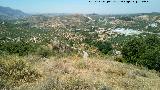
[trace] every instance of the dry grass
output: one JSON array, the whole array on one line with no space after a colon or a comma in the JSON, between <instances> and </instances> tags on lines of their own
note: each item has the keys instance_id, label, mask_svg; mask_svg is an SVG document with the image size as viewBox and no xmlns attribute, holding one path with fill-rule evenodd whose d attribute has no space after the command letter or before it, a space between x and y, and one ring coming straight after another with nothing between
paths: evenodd
<instances>
[{"instance_id":1,"label":"dry grass","mask_svg":"<svg viewBox=\"0 0 160 90\"><path fill-rule=\"evenodd\" d=\"M9 56L0 57L0 90L2 89L6 90L10 90L10 89L15 87L18 86L22 85L24 83L28 83L36 81L37 79L41 77L41 75L32 67L31 63L30 63L23 58L15 55L7 55Z\"/></svg>"},{"instance_id":2,"label":"dry grass","mask_svg":"<svg viewBox=\"0 0 160 90\"><path fill-rule=\"evenodd\" d=\"M85 61L83 61L83 59L77 57L55 58L53 57L49 59L45 59L40 62L39 62L34 65L37 70L42 74L42 78L36 82L28 84L25 84L19 87L15 88L15 90L158 90L160 87L160 78L157 72L153 71L149 71L144 69L140 69L135 66L109 60L105 59L105 60L95 58L91 58Z\"/></svg>"}]
</instances>

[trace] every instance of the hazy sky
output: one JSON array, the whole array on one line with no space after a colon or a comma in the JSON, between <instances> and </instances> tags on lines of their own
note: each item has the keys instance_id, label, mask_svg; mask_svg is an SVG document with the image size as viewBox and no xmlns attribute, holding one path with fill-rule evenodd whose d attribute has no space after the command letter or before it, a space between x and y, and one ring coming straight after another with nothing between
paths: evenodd
<instances>
[{"instance_id":1,"label":"hazy sky","mask_svg":"<svg viewBox=\"0 0 160 90\"><path fill-rule=\"evenodd\" d=\"M94 2L90 3L88 2L89 0L0 0L0 6L10 7L15 9L19 9L25 12L30 13L91 13L108 14L117 14L130 13L134 13L151 12L160 12L160 0L149 0L149 2L147 3L143 3L139 1L143 1L141 0L136 0L140 3L132 3L126 4L128 3L123 3L119 2L122 0L114 0L115 1L120 1L116 3L108 3L110 4L104 3L96 3ZM107 1L107 0L103 0L105 1ZM114 1L113 0L109 0L112 1ZM130 0L132 1L134 0ZM94 0L91 0L92 1Z\"/></svg>"}]
</instances>

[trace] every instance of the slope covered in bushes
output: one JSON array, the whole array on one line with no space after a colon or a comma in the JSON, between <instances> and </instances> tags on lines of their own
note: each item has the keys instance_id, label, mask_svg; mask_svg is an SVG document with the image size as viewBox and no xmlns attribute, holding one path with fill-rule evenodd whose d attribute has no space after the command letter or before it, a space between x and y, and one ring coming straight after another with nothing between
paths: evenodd
<instances>
[{"instance_id":1,"label":"slope covered in bushes","mask_svg":"<svg viewBox=\"0 0 160 90\"><path fill-rule=\"evenodd\" d=\"M134 38L134 39L129 41L123 46L122 53L125 63L126 62L138 65L141 65L146 67L150 69L154 69L158 71L160 71L160 38L157 36L153 35L149 35L145 37Z\"/></svg>"}]
</instances>

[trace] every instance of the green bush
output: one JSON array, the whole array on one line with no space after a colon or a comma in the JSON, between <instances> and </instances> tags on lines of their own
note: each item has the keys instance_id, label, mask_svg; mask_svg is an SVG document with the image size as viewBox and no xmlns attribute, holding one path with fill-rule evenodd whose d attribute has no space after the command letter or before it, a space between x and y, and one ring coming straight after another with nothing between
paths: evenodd
<instances>
[{"instance_id":1,"label":"green bush","mask_svg":"<svg viewBox=\"0 0 160 90\"><path fill-rule=\"evenodd\" d=\"M29 42L29 43L22 41L18 41L20 42L8 42L2 43L1 41L0 48L1 53L2 52L6 52L10 54L17 54L21 56L28 55L28 54L36 51L37 47L38 46L34 43Z\"/></svg>"},{"instance_id":2,"label":"green bush","mask_svg":"<svg viewBox=\"0 0 160 90\"><path fill-rule=\"evenodd\" d=\"M8 89L13 87L18 86L22 84L27 82L31 82L35 81L39 76L40 78L40 74L34 69L24 60L23 59L16 56L9 56L5 57L1 57L0 60L0 89Z\"/></svg>"},{"instance_id":3,"label":"green bush","mask_svg":"<svg viewBox=\"0 0 160 90\"><path fill-rule=\"evenodd\" d=\"M104 54L109 54L107 53L113 49L112 47L112 44L110 42L106 41L94 41L90 39L85 39L87 40L83 41L90 45L92 45L98 48L98 50L102 52Z\"/></svg>"},{"instance_id":4,"label":"green bush","mask_svg":"<svg viewBox=\"0 0 160 90\"><path fill-rule=\"evenodd\" d=\"M149 36L139 38L135 38L132 40L127 42L123 47L122 51L122 55L125 60L123 61L130 63L138 65L142 65L150 69L154 69L158 71L160 71L160 44L160 38L157 36L153 35L149 35Z\"/></svg>"},{"instance_id":5,"label":"green bush","mask_svg":"<svg viewBox=\"0 0 160 90\"><path fill-rule=\"evenodd\" d=\"M106 41L103 42L99 41L95 43L95 46L98 47L98 48L102 53L107 54L108 54L108 52L112 50L112 46L111 43L110 43Z\"/></svg>"}]
</instances>

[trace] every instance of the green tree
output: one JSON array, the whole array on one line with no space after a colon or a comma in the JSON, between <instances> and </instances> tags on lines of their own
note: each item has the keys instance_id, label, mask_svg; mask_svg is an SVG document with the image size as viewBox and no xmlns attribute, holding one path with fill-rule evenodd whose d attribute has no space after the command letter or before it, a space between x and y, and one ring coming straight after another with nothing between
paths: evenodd
<instances>
[{"instance_id":1,"label":"green tree","mask_svg":"<svg viewBox=\"0 0 160 90\"><path fill-rule=\"evenodd\" d=\"M125 60L124 60L125 62L135 64L142 65L150 69L154 69L158 71L160 71L160 44L160 38L158 36L154 35L149 35L149 36L138 38L134 38L134 39L127 42L123 47L122 51L122 55Z\"/></svg>"},{"instance_id":2,"label":"green tree","mask_svg":"<svg viewBox=\"0 0 160 90\"><path fill-rule=\"evenodd\" d=\"M112 46L110 42L106 41L102 42L103 41L99 41L94 44L102 53L107 54L108 54L108 52L112 50Z\"/></svg>"}]
</instances>

